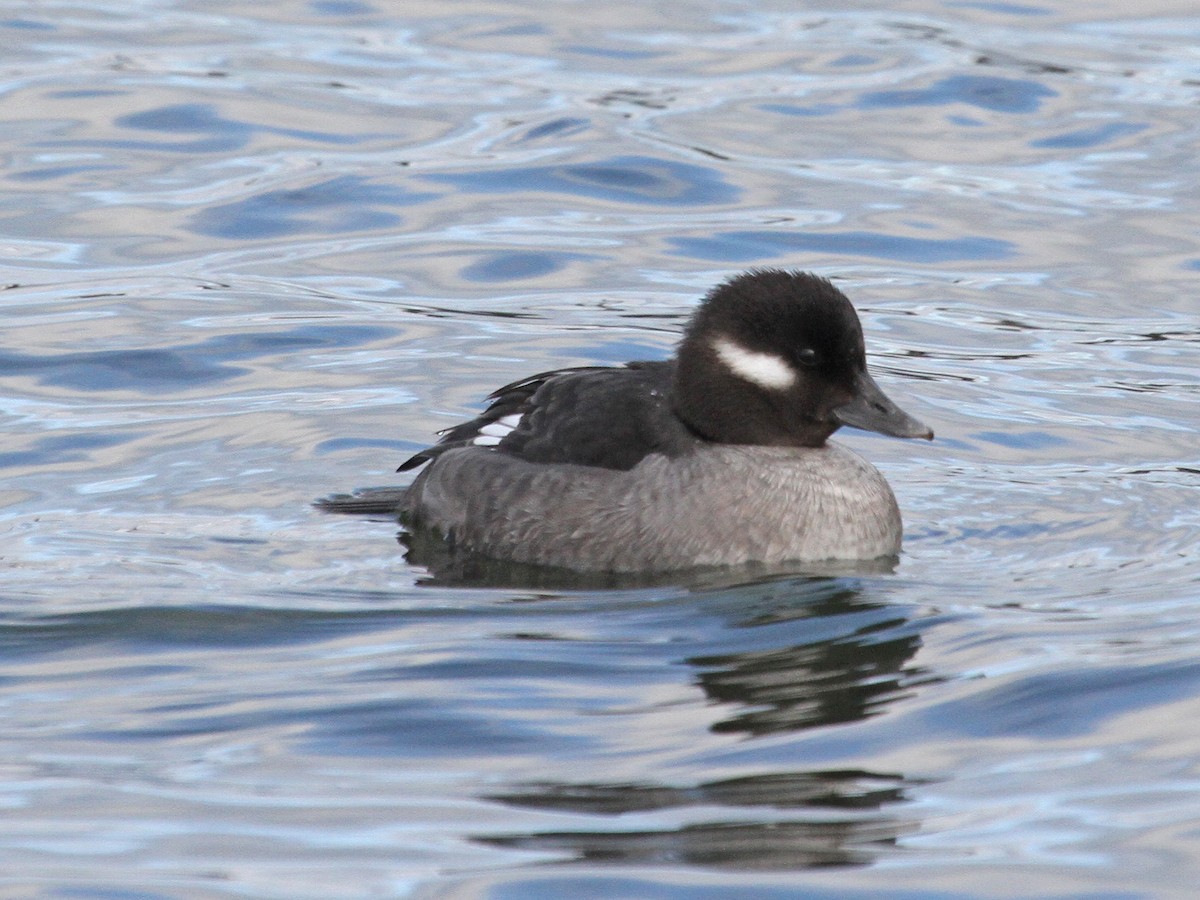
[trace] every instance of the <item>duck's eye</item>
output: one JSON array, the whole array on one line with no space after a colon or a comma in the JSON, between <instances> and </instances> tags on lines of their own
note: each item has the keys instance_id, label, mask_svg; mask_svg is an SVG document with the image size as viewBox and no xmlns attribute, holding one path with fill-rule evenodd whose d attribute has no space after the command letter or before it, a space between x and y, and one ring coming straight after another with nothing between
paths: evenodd
<instances>
[{"instance_id":1,"label":"duck's eye","mask_svg":"<svg viewBox=\"0 0 1200 900\"><path fill-rule=\"evenodd\" d=\"M817 365L819 361L817 352L811 348L804 348L796 354L797 361L802 365L806 367L813 367Z\"/></svg>"}]
</instances>

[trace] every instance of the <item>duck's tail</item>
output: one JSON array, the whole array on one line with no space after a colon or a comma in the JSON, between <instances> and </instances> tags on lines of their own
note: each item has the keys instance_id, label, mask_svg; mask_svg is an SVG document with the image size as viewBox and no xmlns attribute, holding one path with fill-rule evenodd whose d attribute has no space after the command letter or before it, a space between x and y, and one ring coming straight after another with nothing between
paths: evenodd
<instances>
[{"instance_id":1,"label":"duck's tail","mask_svg":"<svg viewBox=\"0 0 1200 900\"><path fill-rule=\"evenodd\" d=\"M367 514L382 514L399 515L408 489L404 487L388 487L386 488L368 488L357 491L353 494L338 494L316 500L313 505L320 510L333 513L354 515Z\"/></svg>"}]
</instances>

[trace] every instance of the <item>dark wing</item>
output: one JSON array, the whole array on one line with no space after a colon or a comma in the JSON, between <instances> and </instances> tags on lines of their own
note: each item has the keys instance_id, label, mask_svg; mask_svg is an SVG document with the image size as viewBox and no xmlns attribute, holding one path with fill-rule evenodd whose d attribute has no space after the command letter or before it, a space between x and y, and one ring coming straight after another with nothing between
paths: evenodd
<instances>
[{"instance_id":1,"label":"dark wing","mask_svg":"<svg viewBox=\"0 0 1200 900\"><path fill-rule=\"evenodd\" d=\"M534 463L569 463L616 469L630 469L651 452L674 456L690 451L699 441L674 414L669 403L673 364L664 362L639 362L620 367L586 367L545 372L504 386L487 398L493 402L480 417L446 430L438 444L408 459L399 470L412 469L450 449L468 446L484 446Z\"/></svg>"}]
</instances>

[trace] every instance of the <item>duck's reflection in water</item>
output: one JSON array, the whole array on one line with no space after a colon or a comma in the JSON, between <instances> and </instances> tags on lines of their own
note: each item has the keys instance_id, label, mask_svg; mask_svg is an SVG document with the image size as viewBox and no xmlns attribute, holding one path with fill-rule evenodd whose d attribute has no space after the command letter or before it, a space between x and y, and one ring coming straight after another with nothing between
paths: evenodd
<instances>
[{"instance_id":1,"label":"duck's reflection in water","mask_svg":"<svg viewBox=\"0 0 1200 900\"><path fill-rule=\"evenodd\" d=\"M484 798L510 806L586 817L579 828L475 836L488 845L563 854L563 862L702 866L728 869L793 870L814 867L865 865L895 848L901 837L918 829L914 817L902 815L909 789L920 781L895 772L821 769L765 772L692 784L590 780L574 782L541 781L515 785ZM768 593L782 599L795 586L808 601L762 605L763 591L725 638L742 636L747 646L725 653L696 654L686 661L695 671L694 683L726 714L709 723L711 732L743 734L750 738L846 725L878 714L932 677L910 663L920 646L920 634L899 608L865 599L848 578L772 582ZM724 590L752 595L748 585ZM649 822L664 819L670 824L647 828ZM770 635L787 642L773 647Z\"/></svg>"},{"instance_id":2,"label":"duck's reflection in water","mask_svg":"<svg viewBox=\"0 0 1200 900\"><path fill-rule=\"evenodd\" d=\"M546 831L537 833L477 836L475 840L495 846L566 853L567 860L629 864L676 864L735 869L780 870L868 864L882 851L893 848L901 835L916 830L916 822L883 813L887 807L903 803L906 780L898 774L860 771L817 771L770 774L703 783L687 788L648 784L527 784L520 790L487 798L515 806L616 817L633 812L703 808L709 817L715 807L726 812L725 817L660 829Z\"/></svg>"}]
</instances>

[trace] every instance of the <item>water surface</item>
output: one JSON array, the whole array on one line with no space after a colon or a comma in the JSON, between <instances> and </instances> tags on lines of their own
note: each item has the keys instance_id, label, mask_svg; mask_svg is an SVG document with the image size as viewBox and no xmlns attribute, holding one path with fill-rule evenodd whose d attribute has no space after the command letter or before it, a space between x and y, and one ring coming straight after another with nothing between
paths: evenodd
<instances>
[{"instance_id":1,"label":"water surface","mask_svg":"<svg viewBox=\"0 0 1200 900\"><path fill-rule=\"evenodd\" d=\"M26 897L534 898L1191 897L1200 874L1200 671L1197 316L1196 55L1200 18L1188 4L932 3L807 5L716 0L671 6L504 3L69 3L7 5L0 14L3 135L0 522L1 894ZM512 583L408 565L393 522L323 516L308 505L320 494L400 481L393 469L500 384L548 368L667 356L696 299L716 281L749 266L804 267L834 278L859 307L877 380L939 435L932 445L847 432L842 438L887 473L906 516L906 550L895 572L721 573L635 585Z\"/></svg>"}]
</instances>

